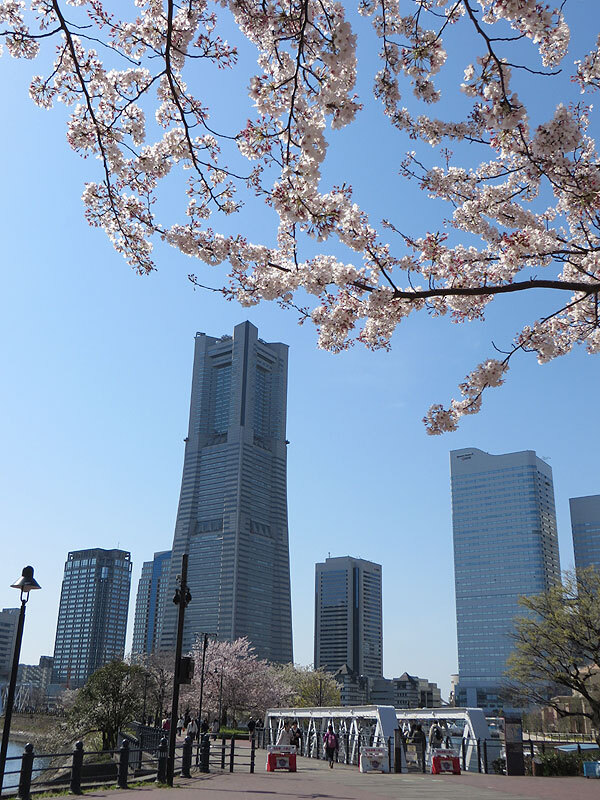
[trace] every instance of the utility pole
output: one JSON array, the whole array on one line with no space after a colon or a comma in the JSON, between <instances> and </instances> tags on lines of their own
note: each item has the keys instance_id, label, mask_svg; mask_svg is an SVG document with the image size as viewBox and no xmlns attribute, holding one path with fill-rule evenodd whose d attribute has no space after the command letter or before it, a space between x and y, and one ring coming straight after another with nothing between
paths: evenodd
<instances>
[{"instance_id":1,"label":"utility pole","mask_svg":"<svg viewBox=\"0 0 600 800\"><path fill-rule=\"evenodd\" d=\"M169 735L169 752L167 766L167 784L173 787L175 757L176 735L178 716L179 694L181 671L181 660L185 610L192 598L187 583L188 553L182 555L181 574L178 578L178 585L172 602L178 606L178 618L175 663L174 672L172 705Z\"/></svg>"}]
</instances>

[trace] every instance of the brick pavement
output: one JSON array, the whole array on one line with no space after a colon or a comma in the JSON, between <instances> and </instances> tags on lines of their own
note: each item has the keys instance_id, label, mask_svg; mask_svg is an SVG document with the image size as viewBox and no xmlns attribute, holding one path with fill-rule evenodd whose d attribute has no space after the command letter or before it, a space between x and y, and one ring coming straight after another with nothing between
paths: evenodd
<instances>
[{"instance_id":1,"label":"brick pavement","mask_svg":"<svg viewBox=\"0 0 600 800\"><path fill-rule=\"evenodd\" d=\"M460 776L446 775L437 776L414 774L401 775L361 774L356 767L338 765L331 771L323 761L298 758L298 773L277 772L269 773L264 772L265 751L257 751L256 773L246 772L199 774L186 781L180 778L176 780L176 800L280 800L365 800L395 798L399 800L600 800L600 781L582 778L523 778L492 775L466 774ZM93 792L86 796L119 800L133 800L132 792L145 794L143 800L173 800L173 790L145 786L128 791Z\"/></svg>"}]
</instances>

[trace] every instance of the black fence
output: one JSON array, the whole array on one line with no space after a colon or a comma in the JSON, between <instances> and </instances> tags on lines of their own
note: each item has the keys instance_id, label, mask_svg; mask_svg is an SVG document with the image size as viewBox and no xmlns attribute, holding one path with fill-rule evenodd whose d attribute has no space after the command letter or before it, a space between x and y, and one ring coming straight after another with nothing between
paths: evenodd
<instances>
[{"instance_id":1,"label":"black fence","mask_svg":"<svg viewBox=\"0 0 600 800\"><path fill-rule=\"evenodd\" d=\"M4 787L2 791L3 796L17 795L22 800L29 800L32 794L37 792L69 789L72 794L82 794L82 786L106 785L114 783L120 788L126 789L131 781L153 779L166 783L166 768L168 757L168 741L163 737L154 752L148 752L142 749L136 739L125 734L120 734L121 746L113 750L95 751L86 751L82 742L77 742L72 752L47 753L35 753L33 745L27 744L22 755L7 757L5 776L18 777L18 785ZM192 750L190 741L187 754L185 745L177 745L175 753L175 769L184 773L187 761L191 766Z\"/></svg>"}]
</instances>

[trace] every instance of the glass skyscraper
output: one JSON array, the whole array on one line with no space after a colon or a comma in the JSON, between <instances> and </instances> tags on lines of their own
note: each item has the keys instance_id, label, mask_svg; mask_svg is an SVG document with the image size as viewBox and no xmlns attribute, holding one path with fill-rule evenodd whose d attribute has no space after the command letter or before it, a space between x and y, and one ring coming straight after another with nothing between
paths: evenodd
<instances>
[{"instance_id":1,"label":"glass skyscraper","mask_svg":"<svg viewBox=\"0 0 600 800\"><path fill-rule=\"evenodd\" d=\"M130 553L116 549L109 550L95 548L69 552L64 572L59 609L54 654L54 662L52 682L74 688L84 685L90 675L100 667L114 659L122 659L124 654L131 576Z\"/></svg>"},{"instance_id":2,"label":"glass skyscraper","mask_svg":"<svg viewBox=\"0 0 600 800\"><path fill-rule=\"evenodd\" d=\"M285 663L293 661L287 509L286 450L287 345L259 340L257 327L247 322L235 326L233 336L212 337L196 333L189 426L185 451L181 492L174 536L169 582L169 597L174 593L183 553L189 553L188 581L193 599L185 614L184 650L191 647L197 634L208 633L226 641L248 636L259 657ZM161 650L175 647L176 607L169 601L166 606L160 641Z\"/></svg>"},{"instance_id":3,"label":"glass skyscraper","mask_svg":"<svg viewBox=\"0 0 600 800\"><path fill-rule=\"evenodd\" d=\"M450 452L459 678L456 693L456 705L494 710L504 705L498 695L505 681L506 661L512 650L511 634L515 617L525 613L518 603L519 596L539 594L561 579L552 475L551 467L531 450L494 456L475 448L467 448Z\"/></svg>"},{"instance_id":4,"label":"glass skyscraper","mask_svg":"<svg viewBox=\"0 0 600 800\"><path fill-rule=\"evenodd\" d=\"M346 556L327 558L324 562L316 564L315 591L315 620L314 667L334 672L346 665L353 674L379 679L383 673L382 610L382 574L380 565L362 559Z\"/></svg>"},{"instance_id":5,"label":"glass skyscraper","mask_svg":"<svg viewBox=\"0 0 600 800\"><path fill-rule=\"evenodd\" d=\"M151 654L157 649L160 636L161 626L167 598L168 581L171 557L171 551L156 552L152 561L143 563L141 575L139 580L136 601L132 646L132 654Z\"/></svg>"},{"instance_id":6,"label":"glass skyscraper","mask_svg":"<svg viewBox=\"0 0 600 800\"><path fill-rule=\"evenodd\" d=\"M9 678L12 666L14 652L14 648L20 610L19 608L4 608L0 613L0 683ZM0 700L0 708L3 703Z\"/></svg>"},{"instance_id":7,"label":"glass skyscraper","mask_svg":"<svg viewBox=\"0 0 600 800\"><path fill-rule=\"evenodd\" d=\"M600 569L600 494L569 499L574 553L575 566L576 570L592 566Z\"/></svg>"}]
</instances>

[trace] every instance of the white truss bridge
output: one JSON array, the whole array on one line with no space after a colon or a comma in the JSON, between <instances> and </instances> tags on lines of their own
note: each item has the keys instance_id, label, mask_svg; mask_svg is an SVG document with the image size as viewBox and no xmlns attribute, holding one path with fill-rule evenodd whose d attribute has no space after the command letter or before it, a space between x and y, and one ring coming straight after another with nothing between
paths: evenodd
<instances>
[{"instance_id":1,"label":"white truss bridge","mask_svg":"<svg viewBox=\"0 0 600 800\"><path fill-rule=\"evenodd\" d=\"M358 764L359 746L384 746L390 748L390 759L393 769L395 729L400 729L404 734L408 734L411 723L416 722L422 724L425 730L435 721L443 722L442 729L456 725L462 728L461 749L466 769L470 771L478 771L480 754L477 742L491 741L491 733L482 709L445 707L439 708L397 709L392 706L369 705L363 706L297 708L285 708L269 709L265 716L265 727L269 741L275 744L285 721L297 722L303 734L303 751L306 756L320 758L318 743L331 723L338 737L340 745L339 760L351 764ZM499 755L499 743L488 752L488 762ZM406 771L402 750L402 760L401 771Z\"/></svg>"}]
</instances>

